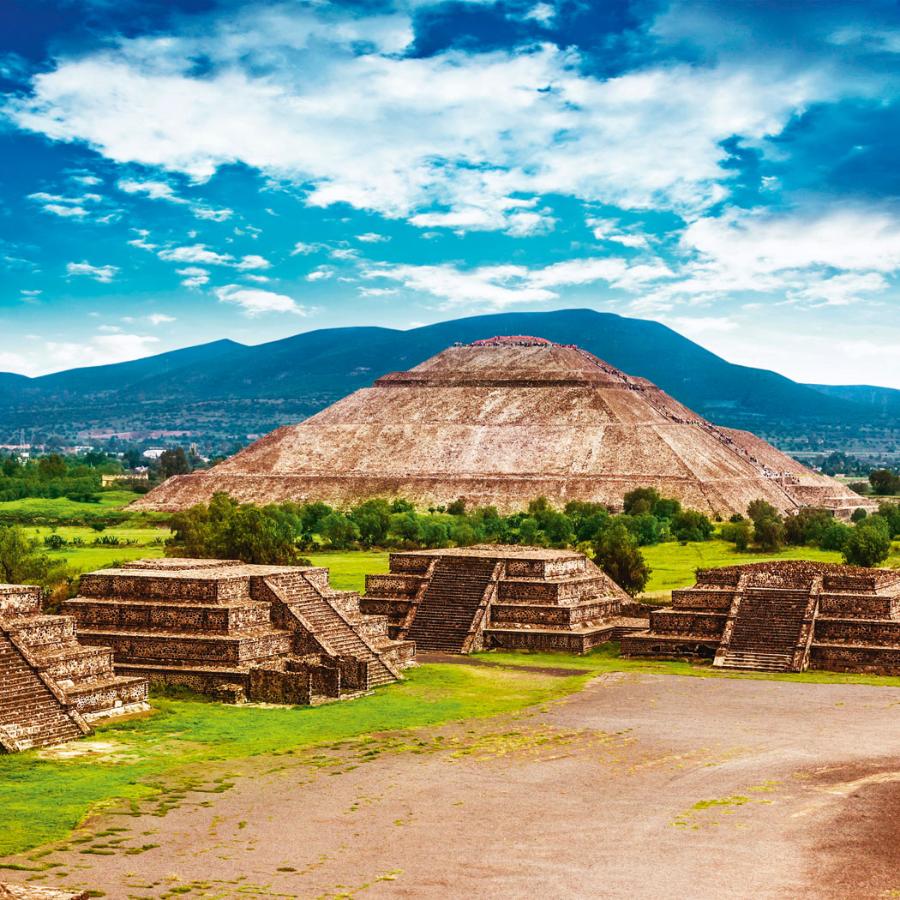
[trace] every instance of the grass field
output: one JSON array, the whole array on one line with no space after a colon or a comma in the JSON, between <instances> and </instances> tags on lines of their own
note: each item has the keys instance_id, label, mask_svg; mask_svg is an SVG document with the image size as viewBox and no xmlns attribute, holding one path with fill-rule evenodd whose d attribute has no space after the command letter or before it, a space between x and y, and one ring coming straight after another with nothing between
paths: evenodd
<instances>
[{"instance_id":1,"label":"grass field","mask_svg":"<svg viewBox=\"0 0 900 900\"><path fill-rule=\"evenodd\" d=\"M95 516L119 511L141 495L124 489L99 492L99 501L95 503L78 502L65 498L27 498L11 501L0 502L0 520L13 515L24 514L62 519L67 518L73 519L86 516Z\"/></svg>"},{"instance_id":2,"label":"grass field","mask_svg":"<svg viewBox=\"0 0 900 900\"><path fill-rule=\"evenodd\" d=\"M354 752L361 763L384 752L419 751L419 747L434 744L426 734L424 745L411 729L510 713L558 699L579 690L591 677L607 672L631 671L705 677L753 677L680 662L619 659L617 645L609 644L582 658L561 654L484 653L475 658L486 665L429 664L408 671L406 680L354 701L315 708L231 706L194 699L154 698L155 714L125 722L100 725L93 737L71 747L85 749L85 755L62 757L46 751L0 757L0 858L65 838L92 810L125 800L122 813L129 814L129 802L150 801L161 816L189 791L219 792L228 788L228 778L212 780L207 770L211 763L235 761L265 754L281 755L354 740ZM809 672L795 675L756 675L762 679L900 686L900 679ZM330 765L325 753L310 758L311 765ZM558 677L543 669L573 669L572 676ZM42 867L40 852L32 857L35 870ZM406 732L388 739L385 732Z\"/></svg>"},{"instance_id":3,"label":"grass field","mask_svg":"<svg viewBox=\"0 0 900 900\"><path fill-rule=\"evenodd\" d=\"M74 546L70 543L58 550L44 550L51 559L64 560L73 572L79 573L110 566L117 562L122 562L145 557L160 557L164 555L164 543L171 533L166 527L137 526L109 527L100 533L87 526L34 527L22 526L26 533L41 540L54 532L69 542L77 538L83 542L83 546ZM113 537L120 541L119 545L94 545L94 540Z\"/></svg>"}]
</instances>

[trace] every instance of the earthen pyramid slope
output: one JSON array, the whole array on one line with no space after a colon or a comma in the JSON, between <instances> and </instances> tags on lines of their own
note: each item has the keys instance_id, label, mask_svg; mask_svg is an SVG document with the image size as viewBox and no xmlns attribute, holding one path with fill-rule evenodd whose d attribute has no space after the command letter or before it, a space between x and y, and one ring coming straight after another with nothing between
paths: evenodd
<instances>
[{"instance_id":1,"label":"earthen pyramid slope","mask_svg":"<svg viewBox=\"0 0 900 900\"><path fill-rule=\"evenodd\" d=\"M836 481L806 469L751 434L716 427L644 379L629 376L578 347L522 336L495 338L450 348L406 372L388 374L298 425L280 428L207 472L173 477L136 503L137 507L175 511L210 499L217 490L256 503L316 499L343 506L371 496L404 497L425 508L463 498L471 505L495 504L501 511L516 511L541 494L559 505L571 500L592 500L618 507L626 491L650 485L694 508L721 516L744 511L750 501L761 497L786 512L804 505L825 506L845 515L865 501Z\"/></svg>"}]
</instances>

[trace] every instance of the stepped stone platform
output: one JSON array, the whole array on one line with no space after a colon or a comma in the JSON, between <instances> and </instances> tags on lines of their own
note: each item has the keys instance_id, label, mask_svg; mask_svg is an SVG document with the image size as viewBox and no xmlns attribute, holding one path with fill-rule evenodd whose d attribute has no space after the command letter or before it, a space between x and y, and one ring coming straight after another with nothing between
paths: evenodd
<instances>
[{"instance_id":1,"label":"stepped stone platform","mask_svg":"<svg viewBox=\"0 0 900 900\"><path fill-rule=\"evenodd\" d=\"M859 568L835 564L781 561L698 571L696 585L672 592L672 607L651 612L649 630L626 635L622 642L623 655L674 658L711 658L718 667L772 671L803 671L809 669L900 675L900 570Z\"/></svg>"},{"instance_id":2,"label":"stepped stone platform","mask_svg":"<svg viewBox=\"0 0 900 900\"><path fill-rule=\"evenodd\" d=\"M645 379L627 374L580 348L530 336L499 336L447 349L406 372L391 373L296 425L280 428L207 471L172 477L133 503L135 509L178 510L209 501L219 491L245 503L319 500L341 507L372 497L401 497L425 509L463 499L471 506L491 505L506 513L524 509L533 498L543 495L559 507L572 500L593 501L620 509L626 492L650 486L690 507L712 515L744 514L750 501L764 499L786 514L805 506L826 507L845 519L857 508L875 509L875 504L833 479L811 471L752 434L715 426Z\"/></svg>"},{"instance_id":3,"label":"stepped stone platform","mask_svg":"<svg viewBox=\"0 0 900 900\"><path fill-rule=\"evenodd\" d=\"M358 593L333 589L329 584L327 568L247 565L236 561L170 558L141 560L82 576L80 595L64 604L78 622L83 641L110 651L119 674L146 677L153 683L181 685L237 702L249 700L301 705L345 698L400 679L401 669L412 663L416 647L410 642L390 639L386 619L360 615Z\"/></svg>"},{"instance_id":4,"label":"stepped stone platform","mask_svg":"<svg viewBox=\"0 0 900 900\"><path fill-rule=\"evenodd\" d=\"M630 631L646 628L645 620L623 617L621 607L631 599L587 557L573 551L487 545L474 547L391 553L389 575L368 575L360 607L366 615L387 616L391 636L414 640L418 651L465 653L494 648L583 652Z\"/></svg>"},{"instance_id":5,"label":"stepped stone platform","mask_svg":"<svg viewBox=\"0 0 900 900\"><path fill-rule=\"evenodd\" d=\"M0 751L14 752L61 743L89 733L91 720L145 710L148 690L146 678L118 676L114 671L112 655L107 649L83 645L78 639L75 620L72 616L43 615L40 589L32 586L0 585Z\"/></svg>"}]
</instances>

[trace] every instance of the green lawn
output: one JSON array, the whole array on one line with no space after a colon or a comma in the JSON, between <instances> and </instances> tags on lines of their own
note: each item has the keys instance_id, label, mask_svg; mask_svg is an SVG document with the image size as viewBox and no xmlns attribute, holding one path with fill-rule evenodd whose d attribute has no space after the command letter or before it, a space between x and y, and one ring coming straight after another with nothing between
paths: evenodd
<instances>
[{"instance_id":1,"label":"green lawn","mask_svg":"<svg viewBox=\"0 0 900 900\"><path fill-rule=\"evenodd\" d=\"M516 711L575 691L584 683L585 675L560 678L537 672L453 665L429 665L410 670L406 680L356 700L319 707L237 707L194 700L154 698L154 716L99 726L91 740L108 743L108 754L99 758L43 759L35 752L0 757L0 858L65 837L92 809L117 799L134 800L159 794L164 805L165 795L201 785L205 778L204 766L212 762L244 759L262 754L278 754L359 738L367 757L378 753L377 733L416 728Z\"/></svg>"},{"instance_id":2,"label":"green lawn","mask_svg":"<svg viewBox=\"0 0 900 900\"><path fill-rule=\"evenodd\" d=\"M564 697L580 689L592 677L605 672L632 671L706 677L754 677L739 673L721 673L708 666L677 662L619 659L617 645L609 644L584 657L561 654L487 653L475 657L486 665L429 664L408 671L406 680L357 700L320 707L236 707L194 699L154 698L155 715L100 726L81 746L103 745L103 754L64 758L42 757L35 752L0 757L0 858L66 838L92 810L111 806L128 816L131 801L150 800L156 813L162 815L192 790L218 793L230 786L227 765L210 774L210 764L241 760L265 754L274 756L321 748L304 760L311 766L349 769L387 752L425 752L442 748L442 737L409 730L511 713ZM762 679L873 684L900 687L900 679L812 672L795 675L756 675ZM540 670L544 667L575 670L571 676L559 677ZM40 851L31 857L35 870L44 865ZM326 750L341 741L343 755Z\"/></svg>"},{"instance_id":3,"label":"green lawn","mask_svg":"<svg viewBox=\"0 0 900 900\"><path fill-rule=\"evenodd\" d=\"M72 518L95 515L118 511L142 495L124 489L98 492L99 501L95 503L77 502L64 497L52 499L31 497L12 501L0 502L0 520L6 514L25 514L58 518Z\"/></svg>"},{"instance_id":4,"label":"green lawn","mask_svg":"<svg viewBox=\"0 0 900 900\"><path fill-rule=\"evenodd\" d=\"M361 593L365 590L365 574L386 574L389 570L389 551L354 551L352 552L329 552L304 554L314 565L327 567L330 571L330 582L333 587L342 590L355 590Z\"/></svg>"},{"instance_id":5,"label":"green lawn","mask_svg":"<svg viewBox=\"0 0 900 900\"><path fill-rule=\"evenodd\" d=\"M64 560L73 571L79 573L110 566L117 562L122 562L145 557L160 557L164 555L164 543L171 533L168 529L148 526L127 526L111 526L100 532L86 526L62 526L55 528L48 526L22 526L28 535L42 540L54 532L69 542L79 537L83 542L83 546L73 546L69 543L59 550L46 550L47 555L54 560ZM105 537L115 537L120 541L120 545L94 545L94 541Z\"/></svg>"},{"instance_id":6,"label":"green lawn","mask_svg":"<svg viewBox=\"0 0 900 900\"><path fill-rule=\"evenodd\" d=\"M800 559L825 562L841 562L841 553L805 547L791 547L774 554L742 553L735 550L734 545L720 540L683 544L669 542L641 548L647 562L652 570L647 592L651 593L665 591L695 583L694 574L697 568L718 567L779 559Z\"/></svg>"}]
</instances>

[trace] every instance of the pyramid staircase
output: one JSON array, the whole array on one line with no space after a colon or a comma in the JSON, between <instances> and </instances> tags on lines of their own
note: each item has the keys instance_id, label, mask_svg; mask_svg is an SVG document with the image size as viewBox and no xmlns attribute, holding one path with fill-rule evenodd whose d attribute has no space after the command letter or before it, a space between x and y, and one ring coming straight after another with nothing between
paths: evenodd
<instances>
[{"instance_id":1,"label":"pyramid staircase","mask_svg":"<svg viewBox=\"0 0 900 900\"><path fill-rule=\"evenodd\" d=\"M796 659L797 649L805 644L804 624L807 620L811 594L810 589L779 587L753 587L745 587L739 601L731 635L717 664L725 668L748 669L775 672L799 671L804 664Z\"/></svg>"},{"instance_id":2,"label":"pyramid staircase","mask_svg":"<svg viewBox=\"0 0 900 900\"><path fill-rule=\"evenodd\" d=\"M464 652L467 638L477 626L476 617L482 608L487 588L496 578L497 561L489 558L442 556L437 559L431 579L418 606L407 637L415 642L417 650L457 653Z\"/></svg>"},{"instance_id":3,"label":"pyramid staircase","mask_svg":"<svg viewBox=\"0 0 900 900\"><path fill-rule=\"evenodd\" d=\"M62 743L80 737L89 730L82 719L69 708L62 696L49 685L23 651L5 630L0 629L0 748L8 752L15 752Z\"/></svg>"},{"instance_id":4,"label":"pyramid staircase","mask_svg":"<svg viewBox=\"0 0 900 900\"><path fill-rule=\"evenodd\" d=\"M72 616L42 614L40 588L28 586L0 585L0 745L9 752L60 743L90 732L89 720L145 709L148 687L146 679L120 676L114 672L111 652L107 649L81 645L76 635L75 620Z\"/></svg>"},{"instance_id":5,"label":"pyramid staircase","mask_svg":"<svg viewBox=\"0 0 900 900\"><path fill-rule=\"evenodd\" d=\"M390 657L397 644L388 638L386 617L363 616L359 611L359 594L352 591L337 591L326 585L317 585L302 571L268 577L266 583L299 627L314 640L326 654L338 658L352 658L366 667L366 689L389 684L402 678L396 661L392 662Z\"/></svg>"}]
</instances>

